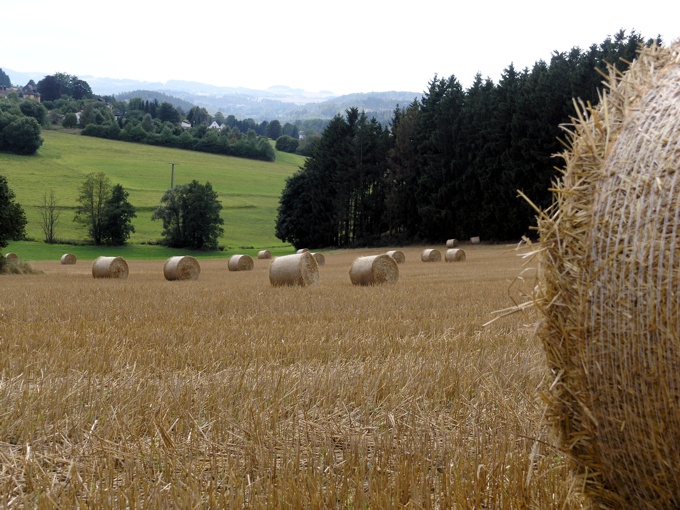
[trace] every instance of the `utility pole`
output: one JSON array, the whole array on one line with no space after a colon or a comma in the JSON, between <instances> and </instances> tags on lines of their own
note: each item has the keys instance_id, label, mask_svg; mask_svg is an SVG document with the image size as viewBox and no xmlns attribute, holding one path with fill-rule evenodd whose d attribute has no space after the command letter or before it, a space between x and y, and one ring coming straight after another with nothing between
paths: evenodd
<instances>
[{"instance_id":1,"label":"utility pole","mask_svg":"<svg viewBox=\"0 0 680 510\"><path fill-rule=\"evenodd\" d=\"M170 189L173 189L174 187L174 173L175 165L178 163L171 162L173 163L169 163L172 165L171 176L171 185Z\"/></svg>"}]
</instances>

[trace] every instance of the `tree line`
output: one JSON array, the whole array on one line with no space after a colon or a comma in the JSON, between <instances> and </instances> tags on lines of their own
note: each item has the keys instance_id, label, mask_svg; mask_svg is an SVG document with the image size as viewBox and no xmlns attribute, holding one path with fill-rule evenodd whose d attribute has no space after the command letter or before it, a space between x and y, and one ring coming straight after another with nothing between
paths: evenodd
<instances>
[{"instance_id":1,"label":"tree line","mask_svg":"<svg viewBox=\"0 0 680 510\"><path fill-rule=\"evenodd\" d=\"M449 238L467 239L475 235L487 240L514 240L530 234L529 228L535 223L535 211L517 192L523 193L540 207L547 207L552 199L549 190L559 164L561 127L575 114L573 98L596 104L608 63L624 72L642 44L661 44L660 39L645 41L640 34L620 32L585 50L576 47L567 52L554 52L549 62L539 61L531 69L517 70L511 65L506 68L497 84L477 74L472 85L465 91L456 77L433 77L423 97L395 110L388 129L355 108L349 108L344 116L338 115L327 126L302 168L288 179L280 199L276 228L276 237L297 247L350 246L443 241Z\"/></svg>"}]
</instances>

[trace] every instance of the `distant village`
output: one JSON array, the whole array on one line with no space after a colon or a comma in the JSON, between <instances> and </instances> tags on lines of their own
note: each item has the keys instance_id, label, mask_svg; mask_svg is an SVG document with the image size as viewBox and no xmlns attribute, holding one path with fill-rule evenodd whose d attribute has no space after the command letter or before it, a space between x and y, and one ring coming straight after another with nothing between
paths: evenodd
<instances>
[{"instance_id":1,"label":"distant village","mask_svg":"<svg viewBox=\"0 0 680 510\"><path fill-rule=\"evenodd\" d=\"M40 102L40 94L37 89L37 85L31 80L26 86L22 87L12 87L0 86L0 97L7 97L13 93L17 94L19 98L24 99L31 99Z\"/></svg>"}]
</instances>

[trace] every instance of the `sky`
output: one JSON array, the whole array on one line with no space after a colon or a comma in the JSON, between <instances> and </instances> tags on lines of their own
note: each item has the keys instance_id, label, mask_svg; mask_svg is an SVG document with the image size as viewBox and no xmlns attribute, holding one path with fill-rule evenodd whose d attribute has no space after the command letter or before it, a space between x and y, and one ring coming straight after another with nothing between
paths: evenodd
<instances>
[{"instance_id":1,"label":"sky","mask_svg":"<svg viewBox=\"0 0 680 510\"><path fill-rule=\"evenodd\" d=\"M77 76L152 81L185 80L226 87L244 87L262 90L281 85L312 91L330 91L336 94L397 90L422 93L434 77L455 77L467 88L477 73L496 82L511 63L517 69L531 68L539 60L549 61L552 51L567 51L576 46L585 49L622 29L650 38L661 34L666 45L680 37L680 1L669 0L663 5L627 0L571 0L563 3L546 0L469 0L463 3L450 0L238 0L208 0L188 2L162 2L147 0L112 0L108 2L33 0L28 11L24 2L0 0L0 68L21 72L38 72L41 76L61 72Z\"/></svg>"}]
</instances>

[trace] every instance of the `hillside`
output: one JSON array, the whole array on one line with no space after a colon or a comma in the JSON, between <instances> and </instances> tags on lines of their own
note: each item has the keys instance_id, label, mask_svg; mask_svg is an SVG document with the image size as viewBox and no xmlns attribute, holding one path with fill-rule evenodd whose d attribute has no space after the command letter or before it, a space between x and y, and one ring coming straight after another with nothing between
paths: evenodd
<instances>
[{"instance_id":1,"label":"hillside","mask_svg":"<svg viewBox=\"0 0 680 510\"><path fill-rule=\"evenodd\" d=\"M43 239L40 211L44 193L53 190L61 213L56 234L57 239L81 240L85 238L84 228L72 221L76 206L77 190L85 175L91 172L104 172L114 184L120 183L129 193L129 200L137 209L137 217L133 222L136 231L131 238L132 243L152 243L161 238L162 223L151 221L151 216L165 190L170 186L171 162L175 163L174 184L183 184L194 180L211 183L223 206L224 234L219 244L232 248L251 246L255 248L275 248L284 246L274 235L278 200L286 178L297 170L303 163L303 157L278 152L276 162L272 163L79 136L62 131L43 131L44 143L37 156L29 157L0 153L0 173L6 176L10 187L25 210L28 219L27 232L29 237L39 241Z\"/></svg>"}]
</instances>

